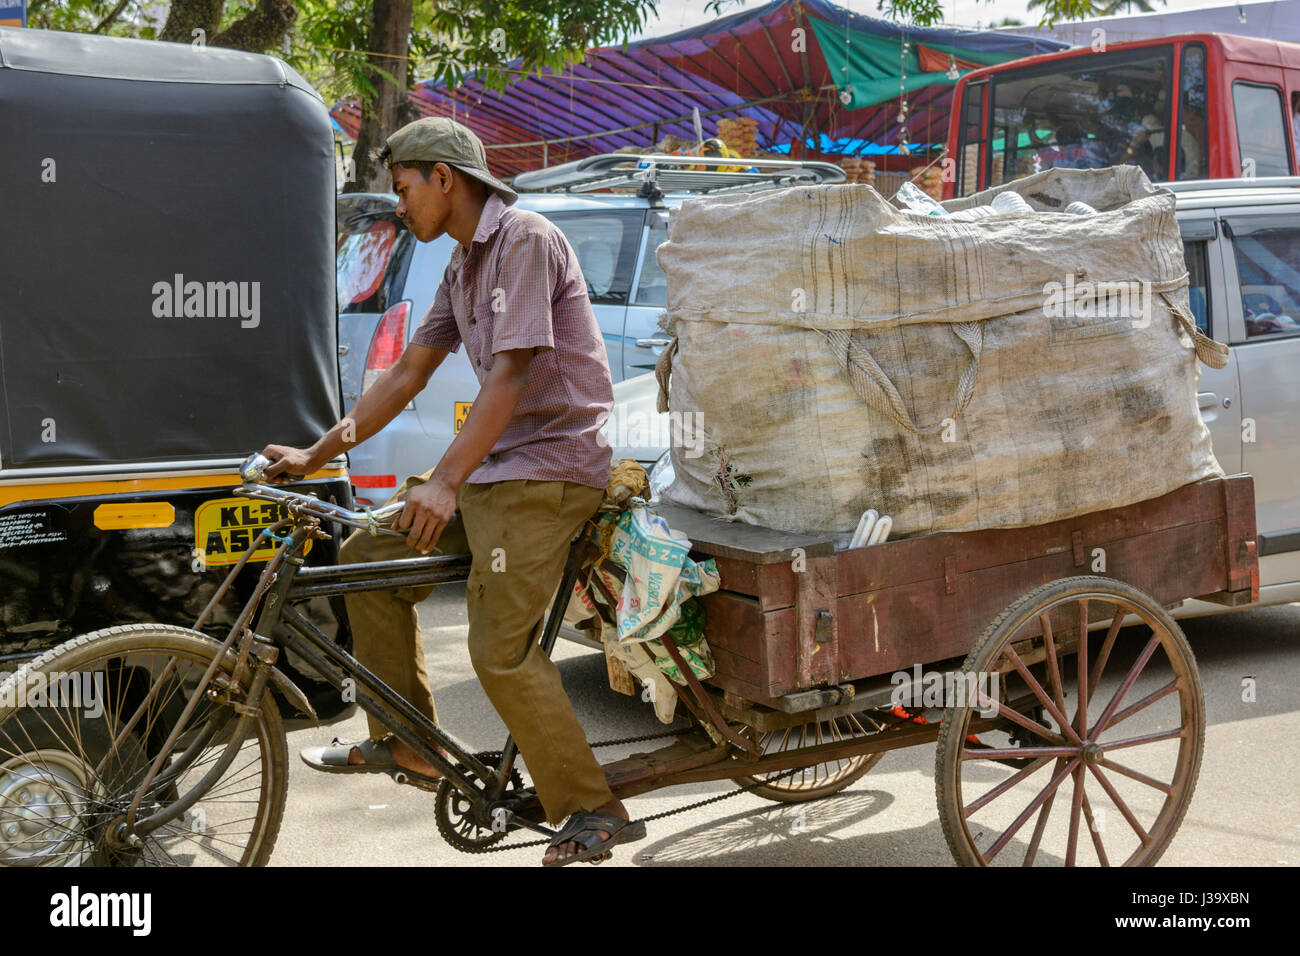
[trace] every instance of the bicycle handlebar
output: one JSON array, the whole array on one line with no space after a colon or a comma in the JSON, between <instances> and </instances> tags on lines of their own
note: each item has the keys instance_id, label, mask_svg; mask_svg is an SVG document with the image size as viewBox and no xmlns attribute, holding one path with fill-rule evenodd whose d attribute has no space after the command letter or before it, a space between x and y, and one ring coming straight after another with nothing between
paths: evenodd
<instances>
[{"instance_id":1,"label":"bicycle handlebar","mask_svg":"<svg viewBox=\"0 0 1300 956\"><path fill-rule=\"evenodd\" d=\"M401 501L377 509L351 510L325 500L261 482L266 470L273 462L261 453L253 453L242 463L239 474L243 484L236 490L246 496L268 500L292 506L294 511L376 533L404 536L408 533L389 527L405 506Z\"/></svg>"}]
</instances>

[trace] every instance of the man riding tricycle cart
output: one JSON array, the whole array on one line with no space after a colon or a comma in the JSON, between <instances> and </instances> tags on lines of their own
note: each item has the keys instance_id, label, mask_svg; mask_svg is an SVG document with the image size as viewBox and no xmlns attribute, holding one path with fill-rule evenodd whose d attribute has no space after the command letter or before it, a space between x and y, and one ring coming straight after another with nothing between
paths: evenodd
<instances>
[{"instance_id":1,"label":"man riding tricycle cart","mask_svg":"<svg viewBox=\"0 0 1300 956\"><path fill-rule=\"evenodd\" d=\"M273 506L192 623L122 624L72 638L25 664L0 687L0 860L22 864L266 863L282 821L288 783L283 705L310 715L313 704L281 666L286 659L367 712L369 739L304 750L306 763L329 773L381 773L432 792L438 831L457 849L479 853L545 844L545 865L600 861L647 832L622 801L664 787L725 779L776 801L818 799L850 786L888 750L935 741L938 810L953 856L962 864L1154 864L1173 839L1195 786L1204 739L1204 707L1193 655L1167 608L1191 597L1234 605L1258 599L1251 479L1222 476L1195 408L1195 363L1218 355L1185 319L1186 282L1163 234L1107 260L1051 212L1069 193L1090 206L1102 231L1161 217L1166 198L1137 174L1032 177L1018 185L1029 212L958 217L990 195L958 201L949 220L891 208L866 187L812 185L687 203L659 255L669 277L668 348L660 364L665 403L703 411L705 461L674 454L675 481L654 505L642 473L612 461L599 431L612 406L608 366L577 261L562 233L539 216L510 209L514 192L490 174L478 138L451 120L424 120L396 132L387 144L400 216L419 240L446 232L460 241L434 303L400 359L338 423L297 444L272 444L243 462L232 496ZM384 508L360 510L296 484L382 428L463 344L482 387L457 440L427 474L411 478ZM574 602L608 649L611 674L673 695L691 724L662 748L601 764L582 731L549 657ZM500 751L472 752L437 721L413 608L439 583L467 583L470 660L510 734ZM1148 284L1145 314L1049 316L1027 291L1056 265L1046 253L1061 235L1078 264L1070 280L1122 260ZM999 291L978 268L935 285L961 309L923 309L926 288L889 285L927 243L978 263L1014 246L1020 257ZM306 608L345 599L355 653L330 638ZM1079 374L1049 394L1030 373L1025 394L1007 384L1020 371L1067 366ZM738 258L710 241L723 234L765 236L777 250ZM1094 470L1140 449L1162 460L1137 478ZM657 592L646 559L689 588ZM894 260L852 255L862 242L889 244ZM340 563L312 563L307 554L341 541ZM70 691L93 687L95 708Z\"/></svg>"}]
</instances>

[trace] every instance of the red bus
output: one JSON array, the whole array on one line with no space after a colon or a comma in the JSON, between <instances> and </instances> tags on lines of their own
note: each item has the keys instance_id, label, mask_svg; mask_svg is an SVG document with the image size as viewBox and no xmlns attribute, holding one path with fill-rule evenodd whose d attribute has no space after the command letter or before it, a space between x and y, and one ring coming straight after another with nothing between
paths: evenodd
<instances>
[{"instance_id":1,"label":"red bus","mask_svg":"<svg viewBox=\"0 0 1300 956\"><path fill-rule=\"evenodd\" d=\"M945 187L946 198L966 195L1051 167L1095 168L1131 162L1142 166L1152 181L1296 175L1300 143L1300 44L1222 34L1187 34L1111 45L1100 49L1082 47L1022 59L969 72L956 84L947 155L954 160Z\"/></svg>"}]
</instances>

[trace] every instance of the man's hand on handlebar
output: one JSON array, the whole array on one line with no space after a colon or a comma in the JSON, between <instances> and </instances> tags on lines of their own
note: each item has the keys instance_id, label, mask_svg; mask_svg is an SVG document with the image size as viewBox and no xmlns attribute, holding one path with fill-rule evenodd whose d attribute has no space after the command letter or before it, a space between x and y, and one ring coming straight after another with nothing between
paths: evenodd
<instances>
[{"instance_id":1,"label":"man's hand on handlebar","mask_svg":"<svg viewBox=\"0 0 1300 956\"><path fill-rule=\"evenodd\" d=\"M424 482L410 489L405 498L405 505L394 526L400 530L408 531L407 544L419 550L424 554L428 554L455 513L456 507L456 494L442 479L434 475Z\"/></svg>"},{"instance_id":2,"label":"man's hand on handlebar","mask_svg":"<svg viewBox=\"0 0 1300 956\"><path fill-rule=\"evenodd\" d=\"M315 462L309 450L271 444L262 449L261 454L271 460L272 464L264 472L263 480L270 483L282 483L300 479L319 470L321 464Z\"/></svg>"}]
</instances>

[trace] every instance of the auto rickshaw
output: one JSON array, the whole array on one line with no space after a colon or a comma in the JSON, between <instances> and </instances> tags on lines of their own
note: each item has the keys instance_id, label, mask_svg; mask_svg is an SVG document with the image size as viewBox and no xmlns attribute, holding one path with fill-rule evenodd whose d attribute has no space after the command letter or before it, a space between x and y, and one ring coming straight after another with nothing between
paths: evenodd
<instances>
[{"instance_id":1,"label":"auto rickshaw","mask_svg":"<svg viewBox=\"0 0 1300 956\"><path fill-rule=\"evenodd\" d=\"M8 240L0 254L0 672L9 671L68 637L115 624L158 620L191 625L229 569L251 546L253 563L267 560L277 544L259 533L283 516L231 494L242 458L270 436L307 445L339 418L334 238L335 167L330 119L320 97L289 67L273 57L181 44L0 28L0 121L5 131L0 166ZM331 502L350 506L353 496L344 461L338 460L297 487ZM336 694L290 658L281 662L325 720L347 709ZM341 598L321 598L311 608L316 625L345 647L351 642ZM248 596L232 592L207 620L213 633L221 633ZM314 541L306 564L335 564L338 538Z\"/></svg>"}]
</instances>

